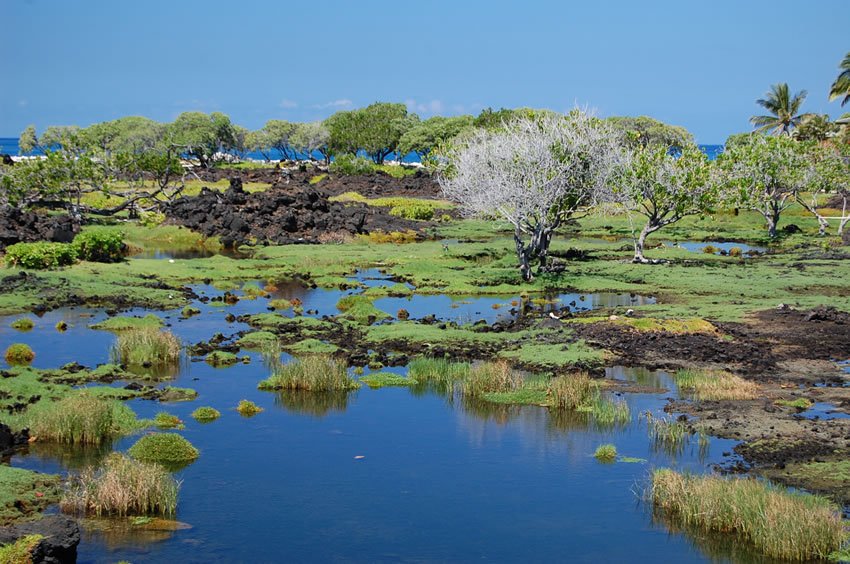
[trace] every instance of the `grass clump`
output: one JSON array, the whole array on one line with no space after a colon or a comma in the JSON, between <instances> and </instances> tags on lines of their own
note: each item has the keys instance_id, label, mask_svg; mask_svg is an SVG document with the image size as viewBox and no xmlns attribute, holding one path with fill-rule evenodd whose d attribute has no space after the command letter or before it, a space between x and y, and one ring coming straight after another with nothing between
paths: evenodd
<instances>
[{"instance_id":1,"label":"grass clump","mask_svg":"<svg viewBox=\"0 0 850 564\"><path fill-rule=\"evenodd\" d=\"M31 348L28 345L20 343L15 343L6 348L4 355L4 357L7 363L11 365L28 365L34 360L35 354Z\"/></svg>"},{"instance_id":2,"label":"grass clump","mask_svg":"<svg viewBox=\"0 0 850 564\"><path fill-rule=\"evenodd\" d=\"M153 314L148 314L142 317L124 316L119 316L111 317L103 321L89 326L93 329L117 332L149 328L158 328L162 327L164 323L162 319Z\"/></svg>"},{"instance_id":3,"label":"grass clump","mask_svg":"<svg viewBox=\"0 0 850 564\"><path fill-rule=\"evenodd\" d=\"M242 399L239 403L236 409L242 416L249 417L253 416L263 411L263 409L250 400Z\"/></svg>"},{"instance_id":4,"label":"grass clump","mask_svg":"<svg viewBox=\"0 0 850 564\"><path fill-rule=\"evenodd\" d=\"M190 305L186 305L181 311L181 317L188 318L201 313L201 310L198 308Z\"/></svg>"},{"instance_id":5,"label":"grass clump","mask_svg":"<svg viewBox=\"0 0 850 564\"><path fill-rule=\"evenodd\" d=\"M649 495L655 509L688 526L708 532L732 533L753 545L768 557L797 561L829 558L832 553L839 550L847 539L840 508L825 498L802 493L791 492L758 480L686 475L667 469L660 469L653 472Z\"/></svg>"},{"instance_id":6,"label":"grass clump","mask_svg":"<svg viewBox=\"0 0 850 564\"><path fill-rule=\"evenodd\" d=\"M519 373L513 370L507 362L502 361L486 362L471 368L467 377L462 386L463 393L470 397L481 397L487 394L500 394L518 391L522 386L524 380Z\"/></svg>"},{"instance_id":7,"label":"grass clump","mask_svg":"<svg viewBox=\"0 0 850 564\"><path fill-rule=\"evenodd\" d=\"M268 390L280 390L331 391L342 391L356 389L360 385L348 375L346 364L327 355L311 355L293 361L275 368L274 374L259 384L259 389Z\"/></svg>"},{"instance_id":8,"label":"grass clump","mask_svg":"<svg viewBox=\"0 0 850 564\"><path fill-rule=\"evenodd\" d=\"M759 385L727 372L716 371L680 370L675 374L674 378L680 390L685 392L692 393L695 399L700 400L718 401L727 400L750 400L757 399L760 394Z\"/></svg>"},{"instance_id":9,"label":"grass clump","mask_svg":"<svg viewBox=\"0 0 850 564\"><path fill-rule=\"evenodd\" d=\"M83 391L65 397L54 402L41 402L31 408L26 415L31 435L38 440L74 444L90 444L99 445L119 436L136 431L145 424L137 419L135 413L127 406L118 400L101 398Z\"/></svg>"},{"instance_id":10,"label":"grass clump","mask_svg":"<svg viewBox=\"0 0 850 564\"><path fill-rule=\"evenodd\" d=\"M113 356L114 360L126 365L145 366L155 365L160 366L175 364L179 359L181 345L179 340L173 333L153 328L143 328L124 331L119 334L117 341L113 348Z\"/></svg>"},{"instance_id":11,"label":"grass clump","mask_svg":"<svg viewBox=\"0 0 850 564\"><path fill-rule=\"evenodd\" d=\"M33 564L33 552L44 537L39 534L33 534L24 536L9 544L0 547L0 564Z\"/></svg>"},{"instance_id":12,"label":"grass clump","mask_svg":"<svg viewBox=\"0 0 850 564\"><path fill-rule=\"evenodd\" d=\"M72 478L60 503L60 507L64 512L87 515L115 515L119 516L136 515L173 515L176 510L179 485L166 468L160 465L131 458L121 453L111 453L99 468L87 468L78 476Z\"/></svg>"},{"instance_id":13,"label":"grass clump","mask_svg":"<svg viewBox=\"0 0 850 564\"><path fill-rule=\"evenodd\" d=\"M211 422L220 417L220 413L217 409L207 406L202 406L194 410L191 415L196 421L203 423Z\"/></svg>"},{"instance_id":14,"label":"grass clump","mask_svg":"<svg viewBox=\"0 0 850 564\"><path fill-rule=\"evenodd\" d=\"M32 330L34 327L34 323L31 319L27 318L19 318L12 322L10 326L14 329L24 332Z\"/></svg>"},{"instance_id":15,"label":"grass clump","mask_svg":"<svg viewBox=\"0 0 850 564\"><path fill-rule=\"evenodd\" d=\"M377 373L373 373L360 378L360 382L364 383L372 389L376 389L384 387L401 387L414 385L418 382L413 379L396 374L387 372L381 372Z\"/></svg>"},{"instance_id":16,"label":"grass clump","mask_svg":"<svg viewBox=\"0 0 850 564\"><path fill-rule=\"evenodd\" d=\"M470 371L470 367L469 363L463 362L456 362L445 358L425 357L418 357L411 361L408 366L408 376L412 379L419 383L426 383L440 385L450 385L457 381L461 381L467 378Z\"/></svg>"},{"instance_id":17,"label":"grass clump","mask_svg":"<svg viewBox=\"0 0 850 564\"><path fill-rule=\"evenodd\" d=\"M244 349L253 350L260 350L266 347L270 344L278 343L278 337L274 333L267 331L254 331L244 335L237 341L237 345Z\"/></svg>"},{"instance_id":18,"label":"grass clump","mask_svg":"<svg viewBox=\"0 0 850 564\"><path fill-rule=\"evenodd\" d=\"M331 354L336 352L340 349L336 345L313 338L307 338L293 344L287 345L284 348L295 353L304 354Z\"/></svg>"},{"instance_id":19,"label":"grass clump","mask_svg":"<svg viewBox=\"0 0 850 564\"><path fill-rule=\"evenodd\" d=\"M182 420L175 415L164 412L160 412L155 415L153 422L155 426L162 429L184 429L185 427Z\"/></svg>"},{"instance_id":20,"label":"grass clump","mask_svg":"<svg viewBox=\"0 0 850 564\"><path fill-rule=\"evenodd\" d=\"M814 403L813 401L807 398L798 398L793 400L785 399L781 399L774 401L775 405L786 407L790 407L796 409L800 411L804 411L810 408Z\"/></svg>"},{"instance_id":21,"label":"grass clump","mask_svg":"<svg viewBox=\"0 0 850 564\"><path fill-rule=\"evenodd\" d=\"M550 382L548 389L548 394L553 407L561 409L575 410L588 405L598 392L598 385L590 377L586 372L579 372L554 378Z\"/></svg>"},{"instance_id":22,"label":"grass clump","mask_svg":"<svg viewBox=\"0 0 850 564\"><path fill-rule=\"evenodd\" d=\"M365 296L359 295L352 295L341 298L336 305L337 309L342 313L342 317L354 321L359 324L370 325L376 322L390 317L387 313L375 307L371 299Z\"/></svg>"},{"instance_id":23,"label":"grass clump","mask_svg":"<svg viewBox=\"0 0 850 564\"><path fill-rule=\"evenodd\" d=\"M127 452L134 458L144 462L154 462L170 467L181 466L197 459L200 453L190 442L180 435L175 433L155 433L142 436Z\"/></svg>"},{"instance_id":24,"label":"grass clump","mask_svg":"<svg viewBox=\"0 0 850 564\"><path fill-rule=\"evenodd\" d=\"M645 415L648 426L648 433L654 448L662 450L672 454L678 454L684 451L685 447L690 444L695 434L700 448L704 450L708 447L709 439L707 435L701 431L692 429L686 421L676 420L665 417L654 417L648 411Z\"/></svg>"},{"instance_id":25,"label":"grass clump","mask_svg":"<svg viewBox=\"0 0 850 564\"><path fill-rule=\"evenodd\" d=\"M630 409L627 403L622 400L613 400L605 398L599 393L590 406L589 410L592 415L594 423L603 427L621 426L629 423L631 419Z\"/></svg>"},{"instance_id":26,"label":"grass clump","mask_svg":"<svg viewBox=\"0 0 850 564\"><path fill-rule=\"evenodd\" d=\"M206 363L214 367L226 367L234 365L239 361L238 357L233 353L217 350L208 354L205 358Z\"/></svg>"},{"instance_id":27,"label":"grass clump","mask_svg":"<svg viewBox=\"0 0 850 564\"><path fill-rule=\"evenodd\" d=\"M614 462L617 458L617 450L614 444L604 444L599 446L598 446L594 453L594 457L601 462L608 463Z\"/></svg>"}]
</instances>

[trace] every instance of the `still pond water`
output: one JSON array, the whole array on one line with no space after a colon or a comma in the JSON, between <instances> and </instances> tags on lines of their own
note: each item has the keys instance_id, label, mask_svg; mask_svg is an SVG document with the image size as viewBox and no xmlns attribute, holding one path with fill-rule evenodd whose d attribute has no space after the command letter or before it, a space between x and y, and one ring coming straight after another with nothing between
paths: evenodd
<instances>
[{"instance_id":1,"label":"still pond water","mask_svg":"<svg viewBox=\"0 0 850 564\"><path fill-rule=\"evenodd\" d=\"M179 416L187 426L181 433L202 451L199 460L175 474L182 482L177 519L190 527L168 532L107 533L87 531L79 548L80 562L143 562L512 561L653 562L762 561L723 539L687 536L656 520L640 496L652 468L664 466L706 473L735 443L713 438L707 454L694 447L674 456L652 448L639 414L648 410L659 416L675 389L667 374L625 367L609 367L608 376L669 389L664 393L625 394L633 422L618 429L597 428L582 417L535 408L471 404L433 391L398 388L362 389L346 395L273 393L256 390L257 382L269 375L258 354L249 352L252 362L221 369L187 359L170 384L197 389L199 396L195 401L165 404L140 399L128 402L141 418L165 410ZM24 334L8 328L14 317L0 318L0 350L14 342L28 342L38 354L34 366L48 368L74 361L90 366L107 362L114 335L87 327L107 316L98 310L62 309L35 319L36 328ZM248 326L225 322L224 315L266 312L263 298L223 308L196 302L203 314L181 321L178 311L158 312L185 343L196 343L219 331L228 336ZM413 318L426 311L445 319L493 320L506 312L492 309L490 298L462 300L436 295L425 304L404 298ZM13 457L14 466L65 474L97 459L99 453L35 445L31 452ZM335 302L348 292L281 285L275 297L301 297L304 310L317 310L316 316L336 314ZM560 296L563 305L575 301L582 309L647 302L650 298L625 295ZM620 455L641 461L601 464L591 455L599 444L614 443ZM201 425L189 416L200 405L211 405L223 413L218 421ZM233 408L245 397L266 410L251 418L241 417ZM367 285L382 278L380 273L364 272L356 279ZM126 450L138 437L128 437L113 444L115 450ZM213 297L221 292L201 285L195 291ZM71 327L63 334L53 328L61 318ZM398 303L386 302L391 314ZM403 374L406 367L386 369Z\"/></svg>"}]
</instances>

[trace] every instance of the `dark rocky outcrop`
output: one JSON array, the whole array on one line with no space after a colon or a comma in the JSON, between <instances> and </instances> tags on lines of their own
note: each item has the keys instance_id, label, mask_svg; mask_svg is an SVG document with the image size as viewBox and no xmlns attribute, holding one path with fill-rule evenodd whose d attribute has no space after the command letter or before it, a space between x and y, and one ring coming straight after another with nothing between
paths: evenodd
<instances>
[{"instance_id":1,"label":"dark rocky outcrop","mask_svg":"<svg viewBox=\"0 0 850 564\"><path fill-rule=\"evenodd\" d=\"M14 432L7 425L0 423L0 456L5 456L12 453L15 448L28 444L29 435L28 430L25 429L19 432Z\"/></svg>"},{"instance_id":2,"label":"dark rocky outcrop","mask_svg":"<svg viewBox=\"0 0 850 564\"><path fill-rule=\"evenodd\" d=\"M75 563L77 559L77 547L80 541L80 528L76 521L64 515L50 515L36 521L25 522L10 526L0 528L0 544L6 544L14 542L20 538L29 535L38 534L44 537L33 550L33 564L58 564Z\"/></svg>"},{"instance_id":3,"label":"dark rocky outcrop","mask_svg":"<svg viewBox=\"0 0 850 564\"><path fill-rule=\"evenodd\" d=\"M275 186L265 192L250 194L243 190L241 178L233 178L229 187L224 193L204 188L198 196L180 198L164 206L163 210L171 222L179 224L208 236L219 236L224 246L236 246L250 242L282 244L318 242L319 236L325 233L339 233L356 234L379 230L389 232L421 229L425 224L391 216L386 208L371 207L360 203L331 202L327 192L307 186L292 187Z\"/></svg>"},{"instance_id":4,"label":"dark rocky outcrop","mask_svg":"<svg viewBox=\"0 0 850 564\"><path fill-rule=\"evenodd\" d=\"M69 215L50 215L29 211L23 211L17 208L5 207L0 210L0 250L10 245L20 242L48 241L57 242L71 242L80 228Z\"/></svg>"}]
</instances>

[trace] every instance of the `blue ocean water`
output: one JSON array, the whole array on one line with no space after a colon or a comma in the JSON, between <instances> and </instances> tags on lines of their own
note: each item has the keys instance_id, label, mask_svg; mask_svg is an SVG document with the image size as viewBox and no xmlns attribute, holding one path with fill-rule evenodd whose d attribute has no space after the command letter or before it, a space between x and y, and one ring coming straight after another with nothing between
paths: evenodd
<instances>
[{"instance_id":1,"label":"blue ocean water","mask_svg":"<svg viewBox=\"0 0 850 564\"><path fill-rule=\"evenodd\" d=\"M6 138L0 137L0 154L7 154L15 156L20 154L20 150L17 138ZM709 159L713 160L722 152L723 145L707 144L700 144L700 149L708 155ZM412 153L402 158L403 162L412 163L420 160L416 153ZM265 157L258 152L251 152L246 155L249 158L262 161ZM282 156L278 151L274 150L269 155L272 160L279 160ZM394 153L386 158L389 160L394 160L398 157ZM321 155L315 154L314 158L321 159ZM40 154L40 151L35 151L29 154Z\"/></svg>"}]
</instances>

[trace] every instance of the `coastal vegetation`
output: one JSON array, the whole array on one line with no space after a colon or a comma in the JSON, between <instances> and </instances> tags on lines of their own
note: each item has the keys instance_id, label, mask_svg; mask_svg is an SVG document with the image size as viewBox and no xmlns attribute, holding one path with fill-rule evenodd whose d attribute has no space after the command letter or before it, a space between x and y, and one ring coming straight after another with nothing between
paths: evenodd
<instances>
[{"instance_id":1,"label":"coastal vegetation","mask_svg":"<svg viewBox=\"0 0 850 564\"><path fill-rule=\"evenodd\" d=\"M179 339L169 331L164 331L151 327L132 329L120 332L112 352L115 361L126 365L137 366L162 366L176 363L179 359L181 347Z\"/></svg>"},{"instance_id":2,"label":"coastal vegetation","mask_svg":"<svg viewBox=\"0 0 850 564\"><path fill-rule=\"evenodd\" d=\"M334 391L340 391L356 389L359 385L348 373L346 364L329 356L321 355L308 355L279 366L270 377L259 384L259 389L268 390L300 390L321 392Z\"/></svg>"},{"instance_id":3,"label":"coastal vegetation","mask_svg":"<svg viewBox=\"0 0 850 564\"><path fill-rule=\"evenodd\" d=\"M157 463L170 467L180 467L197 459L200 453L188 440L176 433L152 433L143 436L129 448L128 454L138 461Z\"/></svg>"}]
</instances>

